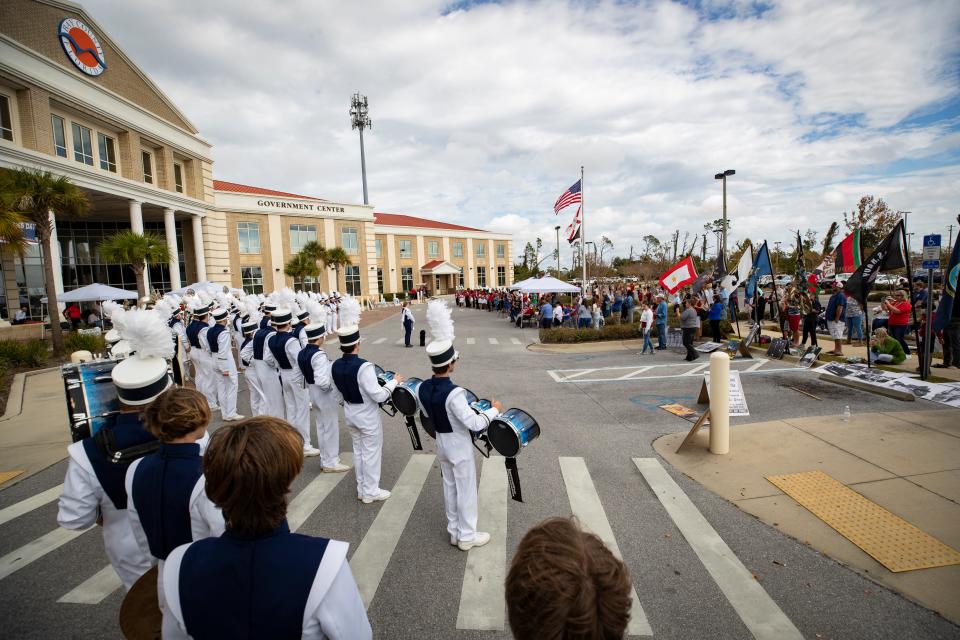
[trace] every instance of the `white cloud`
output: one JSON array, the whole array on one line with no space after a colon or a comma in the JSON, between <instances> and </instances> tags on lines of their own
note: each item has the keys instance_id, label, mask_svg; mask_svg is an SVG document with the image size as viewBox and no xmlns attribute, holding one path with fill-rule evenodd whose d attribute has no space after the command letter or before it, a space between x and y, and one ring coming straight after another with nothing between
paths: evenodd
<instances>
[{"instance_id":1,"label":"white cloud","mask_svg":"<svg viewBox=\"0 0 960 640\"><path fill-rule=\"evenodd\" d=\"M466 225L514 232L518 254L526 242L542 236L547 251L555 244L555 224L565 229L574 210L553 216L552 202L585 169L586 227L589 240L608 235L623 256L648 233L665 240L675 231L703 234L703 224L721 216L720 189L712 174L728 167L738 171L727 185L732 238L788 240L797 225L822 231L867 192L886 199L893 207L912 211L911 224L920 234L946 227L960 195L957 120L893 127L910 114L935 111L960 97L954 69L960 48L960 6L953 0L906 3L885 0L780 2L757 17L753 2L706 2L704 11L728 16L712 22L683 4L654 0L635 3L523 2L485 4L443 15L446 3L431 0L370 3L239 3L227 1L146 0L134 3L87 0L89 11L213 142L217 177L346 201L361 200L358 141L346 115L350 95L357 90L369 96L374 127L366 137L371 200L381 210L434 217Z\"/></svg>"}]
</instances>

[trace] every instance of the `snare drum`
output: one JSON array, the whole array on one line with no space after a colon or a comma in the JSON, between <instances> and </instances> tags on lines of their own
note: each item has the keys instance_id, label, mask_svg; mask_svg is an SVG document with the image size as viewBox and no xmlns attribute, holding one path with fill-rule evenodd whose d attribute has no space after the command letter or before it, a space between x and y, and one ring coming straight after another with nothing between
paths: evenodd
<instances>
[{"instance_id":1,"label":"snare drum","mask_svg":"<svg viewBox=\"0 0 960 640\"><path fill-rule=\"evenodd\" d=\"M505 457L510 458L517 456L521 450L540 435L540 428L537 422L531 416L521 409L511 408L491 420L487 432L490 443L496 451Z\"/></svg>"},{"instance_id":2,"label":"snare drum","mask_svg":"<svg viewBox=\"0 0 960 640\"><path fill-rule=\"evenodd\" d=\"M395 372L390 371L386 371L378 365L374 364L376 375L380 386L385 386L389 381L393 380L395 376Z\"/></svg>"},{"instance_id":3,"label":"snare drum","mask_svg":"<svg viewBox=\"0 0 960 640\"><path fill-rule=\"evenodd\" d=\"M486 399L479 399L475 393L468 389L464 388L465 400L466 398L468 404L473 411L479 414L492 407L492 403Z\"/></svg>"},{"instance_id":4,"label":"snare drum","mask_svg":"<svg viewBox=\"0 0 960 640\"><path fill-rule=\"evenodd\" d=\"M112 369L122 360L103 360L67 365L61 367L71 433L74 442L93 435L108 422L107 416L117 412L120 408L115 387L111 375Z\"/></svg>"},{"instance_id":5,"label":"snare drum","mask_svg":"<svg viewBox=\"0 0 960 640\"><path fill-rule=\"evenodd\" d=\"M394 405L401 414L408 416L414 416L417 412L419 408L418 390L423 380L413 377L405 380L396 387L392 393L392 398Z\"/></svg>"}]
</instances>

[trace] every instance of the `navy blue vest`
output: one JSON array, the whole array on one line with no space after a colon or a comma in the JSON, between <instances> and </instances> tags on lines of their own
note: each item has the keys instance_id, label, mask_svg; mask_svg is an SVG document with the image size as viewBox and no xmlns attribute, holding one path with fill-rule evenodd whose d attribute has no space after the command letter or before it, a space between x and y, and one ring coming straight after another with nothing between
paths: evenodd
<instances>
[{"instance_id":1,"label":"navy blue vest","mask_svg":"<svg viewBox=\"0 0 960 640\"><path fill-rule=\"evenodd\" d=\"M268 316L264 315L261 319L260 321L260 325L259 325L261 329L268 328L270 327L270 319Z\"/></svg>"},{"instance_id":2,"label":"navy blue vest","mask_svg":"<svg viewBox=\"0 0 960 640\"><path fill-rule=\"evenodd\" d=\"M303 323L298 323L298 324L294 326L292 333L293 335L299 339L300 333L302 332L306 325Z\"/></svg>"},{"instance_id":3,"label":"navy blue vest","mask_svg":"<svg viewBox=\"0 0 960 640\"><path fill-rule=\"evenodd\" d=\"M241 345L238 353L243 351L253 338L251 337L245 337ZM243 366L246 367L250 366L251 362L241 359ZM262 352L262 344L261 346L261 354Z\"/></svg>"},{"instance_id":4,"label":"navy blue vest","mask_svg":"<svg viewBox=\"0 0 960 640\"><path fill-rule=\"evenodd\" d=\"M253 340L254 340L254 346L253 348L255 360L263 360L265 343L267 336L273 331L268 328L262 327L255 332Z\"/></svg>"},{"instance_id":5,"label":"navy blue vest","mask_svg":"<svg viewBox=\"0 0 960 640\"><path fill-rule=\"evenodd\" d=\"M309 344L301 350L298 355L297 362L307 384L315 384L314 371L311 363L313 355L320 351L320 347L315 344Z\"/></svg>"},{"instance_id":6,"label":"navy blue vest","mask_svg":"<svg viewBox=\"0 0 960 640\"><path fill-rule=\"evenodd\" d=\"M358 377L359 370L366 361L355 354L345 354L333 363L331 373L334 383L347 403L354 404L363 404L363 398L359 388Z\"/></svg>"},{"instance_id":7,"label":"navy blue vest","mask_svg":"<svg viewBox=\"0 0 960 640\"><path fill-rule=\"evenodd\" d=\"M281 369L290 370L293 366L288 357L285 348L286 343L290 340L295 339L292 333L285 332L275 334L270 338L267 344L277 363Z\"/></svg>"},{"instance_id":8,"label":"navy blue vest","mask_svg":"<svg viewBox=\"0 0 960 640\"><path fill-rule=\"evenodd\" d=\"M218 343L219 335L225 331L226 331L226 327L220 324L216 324L208 330L206 337L211 353L218 353Z\"/></svg>"},{"instance_id":9,"label":"navy blue vest","mask_svg":"<svg viewBox=\"0 0 960 640\"><path fill-rule=\"evenodd\" d=\"M452 429L446 409L446 401L451 392L457 388L449 377L439 377L435 376L423 382L419 387L418 394L421 405L425 407L437 433L452 433Z\"/></svg>"},{"instance_id":10,"label":"navy blue vest","mask_svg":"<svg viewBox=\"0 0 960 640\"><path fill-rule=\"evenodd\" d=\"M100 484L111 501L118 510L127 509L127 497L125 487L125 476L130 463L115 463L107 460L91 436L82 441L84 449ZM112 424L105 425L100 429L111 429L117 449L125 449L152 441L157 439L144 428L137 413L127 413L111 416Z\"/></svg>"},{"instance_id":11,"label":"navy blue vest","mask_svg":"<svg viewBox=\"0 0 960 640\"><path fill-rule=\"evenodd\" d=\"M165 559L174 548L192 541L189 501L193 490L202 474L202 461L199 444L193 443L170 444L162 443L158 452L145 456L138 465L134 473L131 498L135 507L147 539L151 553L156 558Z\"/></svg>"},{"instance_id":12,"label":"navy blue vest","mask_svg":"<svg viewBox=\"0 0 960 640\"><path fill-rule=\"evenodd\" d=\"M187 632L194 640L221 639L242 640L268 638L273 640L298 639L302 637L303 617L307 600L328 543L327 539L291 533L285 520L276 530L252 539L227 530L220 538L206 538L190 545L183 557L179 577L180 604Z\"/></svg>"},{"instance_id":13,"label":"navy blue vest","mask_svg":"<svg viewBox=\"0 0 960 640\"><path fill-rule=\"evenodd\" d=\"M186 329L187 338L191 346L195 348L201 348L199 337L199 332L204 328L208 326L206 323L196 319L194 319L189 324Z\"/></svg>"}]
</instances>

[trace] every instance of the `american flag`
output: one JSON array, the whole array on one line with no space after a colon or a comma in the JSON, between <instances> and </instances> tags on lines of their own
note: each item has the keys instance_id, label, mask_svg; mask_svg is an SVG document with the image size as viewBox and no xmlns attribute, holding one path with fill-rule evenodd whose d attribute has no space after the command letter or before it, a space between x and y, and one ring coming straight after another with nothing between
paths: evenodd
<instances>
[{"instance_id":1,"label":"american flag","mask_svg":"<svg viewBox=\"0 0 960 640\"><path fill-rule=\"evenodd\" d=\"M581 181L579 180L559 196L554 206L555 214L557 214L563 209L571 205L582 201L581 188Z\"/></svg>"}]
</instances>

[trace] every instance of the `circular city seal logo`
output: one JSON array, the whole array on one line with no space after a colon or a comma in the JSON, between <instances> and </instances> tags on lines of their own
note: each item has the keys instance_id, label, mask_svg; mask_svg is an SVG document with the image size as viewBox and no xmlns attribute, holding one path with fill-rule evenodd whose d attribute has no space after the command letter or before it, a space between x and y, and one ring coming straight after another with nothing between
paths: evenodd
<instances>
[{"instance_id":1,"label":"circular city seal logo","mask_svg":"<svg viewBox=\"0 0 960 640\"><path fill-rule=\"evenodd\" d=\"M78 69L90 76L100 76L108 67L104 61L104 53L98 38L86 24L75 18L65 18L59 23L58 34L62 47L69 58Z\"/></svg>"}]
</instances>

